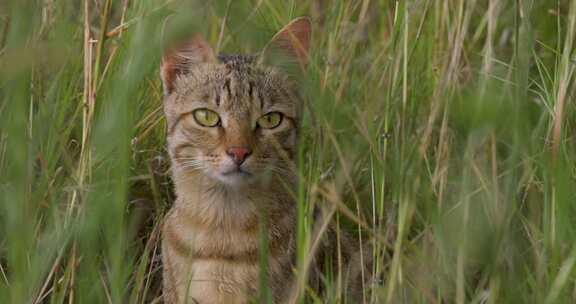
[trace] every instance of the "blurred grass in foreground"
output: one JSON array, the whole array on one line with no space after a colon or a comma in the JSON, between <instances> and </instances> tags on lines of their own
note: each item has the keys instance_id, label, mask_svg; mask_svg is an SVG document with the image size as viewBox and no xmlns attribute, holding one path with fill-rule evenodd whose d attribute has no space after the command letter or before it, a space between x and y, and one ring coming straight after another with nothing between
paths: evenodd
<instances>
[{"instance_id":1,"label":"blurred grass in foreground","mask_svg":"<svg viewBox=\"0 0 576 304\"><path fill-rule=\"evenodd\" d=\"M192 30L202 32L220 52L257 52L277 29L294 17L308 14L314 21L313 58L304 90L308 101L299 167L302 185L299 194L299 256L305 260L310 240L309 212L315 204L339 210L333 219L362 242L374 242L375 272L383 273L383 280L365 287L367 303L574 303L576 299L576 151L575 136L576 3L572 1L499 1L495 0L359 1L217 1L207 5L202 1L102 0L96 1L10 0L0 3L0 303L147 303L160 301L160 275L158 225L173 199L167 170L158 68L163 41L172 35ZM335 303L342 300L342 285L335 274L326 276L327 296L322 300L306 291L307 301Z\"/></svg>"}]
</instances>

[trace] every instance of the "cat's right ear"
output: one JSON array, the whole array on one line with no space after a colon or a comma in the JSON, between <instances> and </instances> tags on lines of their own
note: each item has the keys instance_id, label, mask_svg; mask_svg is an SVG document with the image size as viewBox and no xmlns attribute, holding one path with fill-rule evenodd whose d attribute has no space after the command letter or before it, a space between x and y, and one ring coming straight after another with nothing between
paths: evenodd
<instances>
[{"instance_id":1,"label":"cat's right ear","mask_svg":"<svg viewBox=\"0 0 576 304\"><path fill-rule=\"evenodd\" d=\"M173 92L175 83L179 76L185 75L189 72L191 67L195 64L204 63L215 61L216 58L212 49L208 43L201 35L196 33L186 40L177 44L173 47L168 48L163 55L161 65L161 76L163 84L164 94L165 96Z\"/></svg>"}]
</instances>

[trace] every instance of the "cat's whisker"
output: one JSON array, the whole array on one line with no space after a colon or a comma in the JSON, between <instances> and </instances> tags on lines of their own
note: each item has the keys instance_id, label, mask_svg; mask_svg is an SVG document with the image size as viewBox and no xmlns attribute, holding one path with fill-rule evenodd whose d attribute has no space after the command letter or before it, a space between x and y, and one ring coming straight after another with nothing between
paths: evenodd
<instances>
[{"instance_id":1,"label":"cat's whisker","mask_svg":"<svg viewBox=\"0 0 576 304\"><path fill-rule=\"evenodd\" d=\"M201 164L183 164L179 167L184 168L194 168L205 167Z\"/></svg>"},{"instance_id":2,"label":"cat's whisker","mask_svg":"<svg viewBox=\"0 0 576 304\"><path fill-rule=\"evenodd\" d=\"M179 158L173 158L173 160L180 161L199 161L201 160L195 157L181 157Z\"/></svg>"},{"instance_id":3,"label":"cat's whisker","mask_svg":"<svg viewBox=\"0 0 576 304\"><path fill-rule=\"evenodd\" d=\"M200 163L204 161L197 159L178 159L180 160L176 160L183 164L192 163Z\"/></svg>"},{"instance_id":4,"label":"cat's whisker","mask_svg":"<svg viewBox=\"0 0 576 304\"><path fill-rule=\"evenodd\" d=\"M279 177L291 176L295 176L296 174L295 170L293 168L289 168L277 165L276 165L267 164L263 166L259 168L258 167L259 171L269 172L275 174Z\"/></svg>"},{"instance_id":5,"label":"cat's whisker","mask_svg":"<svg viewBox=\"0 0 576 304\"><path fill-rule=\"evenodd\" d=\"M205 163L204 161L198 159L194 159L190 158L190 159L183 161L179 162L178 167L179 169L183 169L189 171L191 171L202 170L206 168Z\"/></svg>"},{"instance_id":6,"label":"cat's whisker","mask_svg":"<svg viewBox=\"0 0 576 304\"><path fill-rule=\"evenodd\" d=\"M181 166L181 169L191 170L195 170L204 169L204 166L198 165L189 165L185 166Z\"/></svg>"},{"instance_id":7,"label":"cat's whisker","mask_svg":"<svg viewBox=\"0 0 576 304\"><path fill-rule=\"evenodd\" d=\"M183 160L182 162L183 164L196 163L203 163L203 161L201 160L194 160L190 159L192 160Z\"/></svg>"}]
</instances>

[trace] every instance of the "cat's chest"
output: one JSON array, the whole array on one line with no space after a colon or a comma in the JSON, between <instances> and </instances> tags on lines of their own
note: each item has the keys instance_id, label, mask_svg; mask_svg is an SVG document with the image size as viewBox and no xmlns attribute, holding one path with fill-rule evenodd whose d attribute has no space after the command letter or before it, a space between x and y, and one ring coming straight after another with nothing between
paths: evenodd
<instances>
[{"instance_id":1,"label":"cat's chest","mask_svg":"<svg viewBox=\"0 0 576 304\"><path fill-rule=\"evenodd\" d=\"M260 258L260 247L262 230L259 226L258 217L253 218L245 217L235 222L226 222L230 226L220 226L208 225L203 221L186 210L175 207L166 218L163 229L163 244L166 254L166 261L175 277L176 284L180 289L178 293L191 295L200 303L250 303L249 295L253 296L257 293ZM275 212L273 216L268 217L266 231L268 235L268 268L270 277L275 282L285 282L290 273L294 249L293 234L294 221L291 212ZM208 300L216 298L221 300L214 302Z\"/></svg>"},{"instance_id":2,"label":"cat's chest","mask_svg":"<svg viewBox=\"0 0 576 304\"><path fill-rule=\"evenodd\" d=\"M198 303L250 303L249 295L254 295L257 287L258 277L258 241L257 232L244 229L216 229L203 226L180 214L173 212L166 220L163 231L164 237L163 244L166 248L171 260L171 266L180 290L179 294L185 298L193 298Z\"/></svg>"},{"instance_id":3,"label":"cat's chest","mask_svg":"<svg viewBox=\"0 0 576 304\"><path fill-rule=\"evenodd\" d=\"M248 225L233 227L216 227L208 226L194 218L189 216L178 210L174 210L171 215L167 217L164 226L164 241L181 256L196 260L200 259L223 260L242 262L256 262L258 255L258 234L257 223L252 226Z\"/></svg>"},{"instance_id":4,"label":"cat's chest","mask_svg":"<svg viewBox=\"0 0 576 304\"><path fill-rule=\"evenodd\" d=\"M193 260L188 263L183 262L182 266L187 272L180 278L189 278L189 282L182 284L188 288L187 294L199 303L247 303L255 299L250 299L250 295L256 295L259 270L257 265L237 263L231 263L227 261L211 260Z\"/></svg>"}]
</instances>

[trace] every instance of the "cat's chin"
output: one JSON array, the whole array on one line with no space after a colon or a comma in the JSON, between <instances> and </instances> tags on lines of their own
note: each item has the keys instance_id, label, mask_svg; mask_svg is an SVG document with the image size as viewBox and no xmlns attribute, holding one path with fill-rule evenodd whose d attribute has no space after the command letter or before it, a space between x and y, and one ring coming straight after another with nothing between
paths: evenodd
<instances>
[{"instance_id":1,"label":"cat's chin","mask_svg":"<svg viewBox=\"0 0 576 304\"><path fill-rule=\"evenodd\" d=\"M233 170L235 171L230 171L217 174L215 177L216 180L225 185L233 187L238 187L252 184L256 181L255 175L246 171L238 170Z\"/></svg>"}]
</instances>

